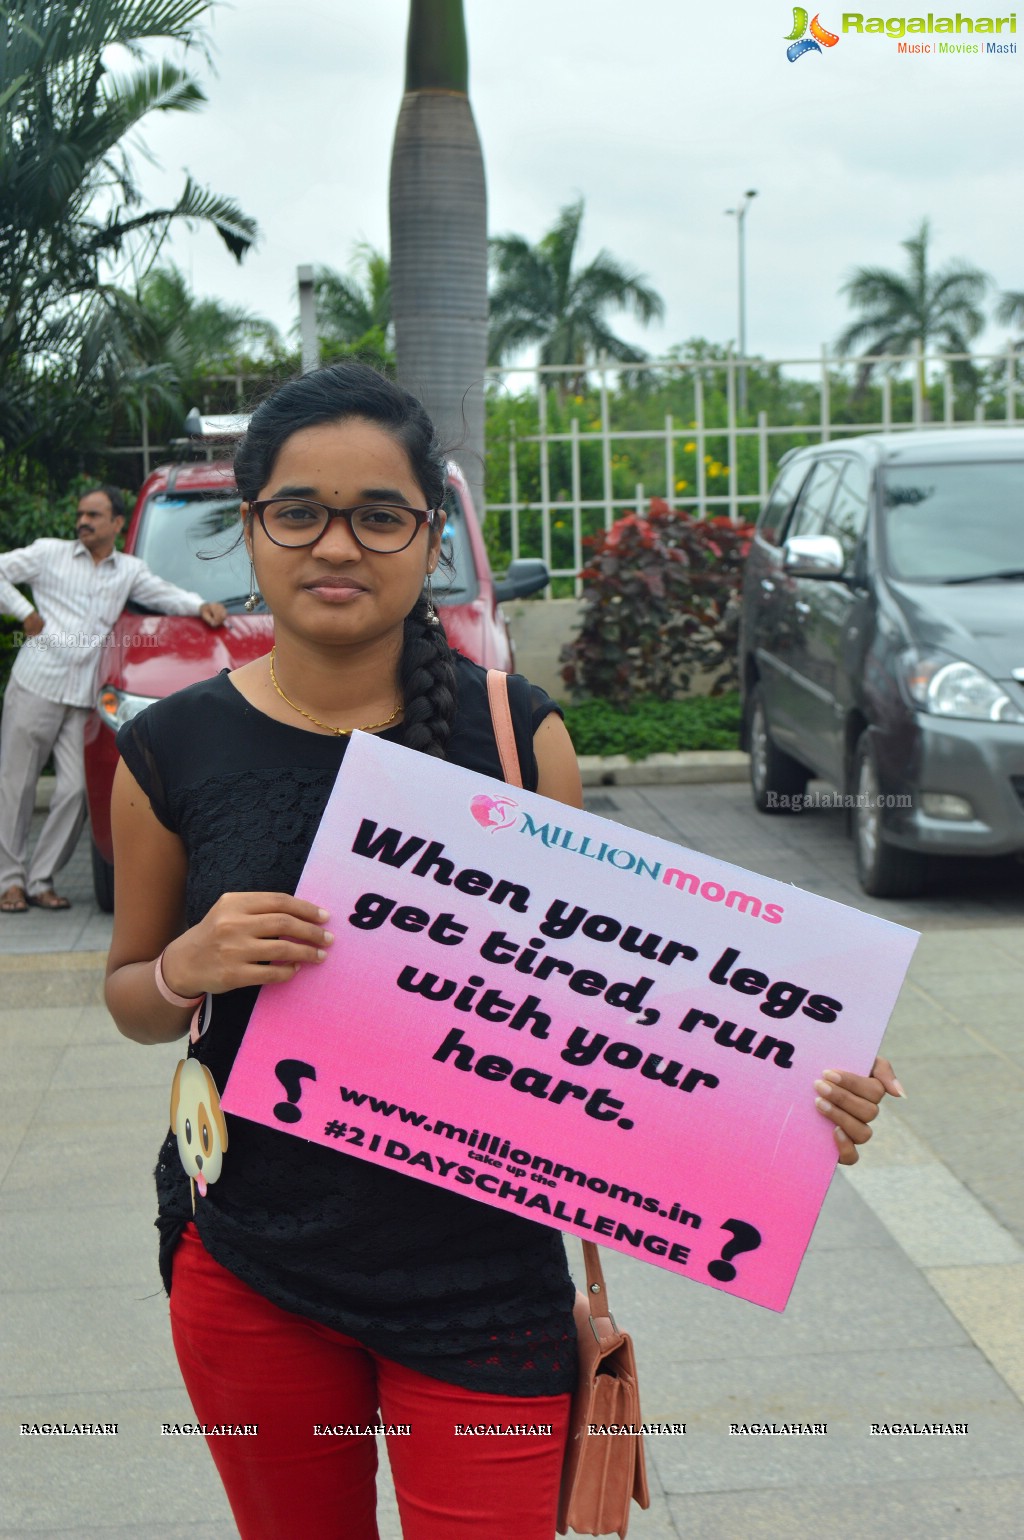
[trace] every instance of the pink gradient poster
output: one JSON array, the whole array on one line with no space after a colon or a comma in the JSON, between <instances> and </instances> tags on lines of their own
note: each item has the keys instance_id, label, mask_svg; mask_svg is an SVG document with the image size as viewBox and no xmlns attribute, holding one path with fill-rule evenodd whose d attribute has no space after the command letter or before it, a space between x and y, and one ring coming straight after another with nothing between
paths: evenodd
<instances>
[{"instance_id":1,"label":"pink gradient poster","mask_svg":"<svg viewBox=\"0 0 1024 1540\"><path fill-rule=\"evenodd\" d=\"M297 892L328 909L336 939L325 963L262 990L221 1102L230 1112L601 1243L776 1310L783 1310L836 1165L831 1126L815 1111L813 1082L827 1067L869 1071L916 944L915 932L603 819L363 734L354 734Z\"/></svg>"}]
</instances>

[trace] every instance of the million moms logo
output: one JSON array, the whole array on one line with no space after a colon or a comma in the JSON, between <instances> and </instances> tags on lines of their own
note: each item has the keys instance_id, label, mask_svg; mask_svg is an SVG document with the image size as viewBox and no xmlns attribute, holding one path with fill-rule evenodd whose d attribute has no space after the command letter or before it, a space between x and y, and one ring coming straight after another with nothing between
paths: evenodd
<instances>
[{"instance_id":1,"label":"million moms logo","mask_svg":"<svg viewBox=\"0 0 1024 1540\"><path fill-rule=\"evenodd\" d=\"M1015 37L1017 29L1016 13L995 17L966 15L958 12L953 15L942 15L930 12L920 16L879 17L858 13L842 13L839 34L826 30L817 14L812 20L804 7L793 7L793 29L786 35L788 60L795 62L806 55L833 48L843 36L878 36L895 40L900 54L972 54L982 56L1014 55L1018 52Z\"/></svg>"}]
</instances>

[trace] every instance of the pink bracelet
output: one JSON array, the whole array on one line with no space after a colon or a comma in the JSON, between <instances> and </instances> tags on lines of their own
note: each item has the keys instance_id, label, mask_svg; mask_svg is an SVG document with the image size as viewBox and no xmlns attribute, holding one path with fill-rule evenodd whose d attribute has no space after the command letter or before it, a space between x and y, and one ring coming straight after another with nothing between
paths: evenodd
<instances>
[{"instance_id":1,"label":"pink bracelet","mask_svg":"<svg viewBox=\"0 0 1024 1540\"><path fill-rule=\"evenodd\" d=\"M203 993L194 997L184 997L171 990L164 979L162 965L164 953L156 959L154 974L156 986L162 998L172 1005L182 1008L192 1008L200 1004L205 997Z\"/></svg>"}]
</instances>

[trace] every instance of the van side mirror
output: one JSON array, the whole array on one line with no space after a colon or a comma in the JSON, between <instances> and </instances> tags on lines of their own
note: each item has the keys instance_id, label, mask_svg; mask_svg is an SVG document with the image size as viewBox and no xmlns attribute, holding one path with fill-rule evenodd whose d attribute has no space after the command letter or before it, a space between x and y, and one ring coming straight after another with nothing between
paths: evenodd
<instances>
[{"instance_id":1,"label":"van side mirror","mask_svg":"<svg viewBox=\"0 0 1024 1540\"><path fill-rule=\"evenodd\" d=\"M842 546L834 536L802 536L796 535L787 540L783 545L782 563L784 572L789 576L822 579L837 579L843 576L846 564Z\"/></svg>"}]
</instances>

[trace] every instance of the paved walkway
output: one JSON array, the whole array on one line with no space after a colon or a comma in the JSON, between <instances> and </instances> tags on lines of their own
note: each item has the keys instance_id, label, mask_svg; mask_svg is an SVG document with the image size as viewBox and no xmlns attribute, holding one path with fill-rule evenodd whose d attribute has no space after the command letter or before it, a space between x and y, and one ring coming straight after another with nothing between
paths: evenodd
<instances>
[{"instance_id":1,"label":"paved walkway","mask_svg":"<svg viewBox=\"0 0 1024 1540\"><path fill-rule=\"evenodd\" d=\"M925 932L885 1043L911 1098L888 1108L861 1166L837 1174L785 1315L776 1315L607 1251L606 1265L624 1319L636 1336L647 1419L686 1424L686 1436L648 1440L653 1507L631 1521L630 1540L790 1540L853 1532L881 1540L1006 1540L1019 1534L1024 1494L1024 1222L1019 1133L1024 1066L1024 888L1019 867L1003 862L951 872L922 900L875 904L858 893L839 816L818 810L787 821L757 818L742 785L594 789L593 810L913 926ZM160 1437L160 1424L191 1419L169 1343L166 1307L156 1274L150 1172L163 1128L176 1047L142 1049L118 1038L100 1002L101 955L110 923L91 909L87 847L82 847L61 886L77 902L69 914L0 917L0 992L7 1081L0 1095L0 1266L4 1369L0 1411L0 1536L228 1540L236 1534L206 1451L190 1440ZM20 1422L117 1422L113 1438L22 1438ZM827 1422L827 1436L789 1438L731 1434L730 1423ZM967 1424L965 1436L872 1435L872 1423ZM397 1517L385 1482L381 1522L382 1540L399 1540Z\"/></svg>"}]
</instances>

